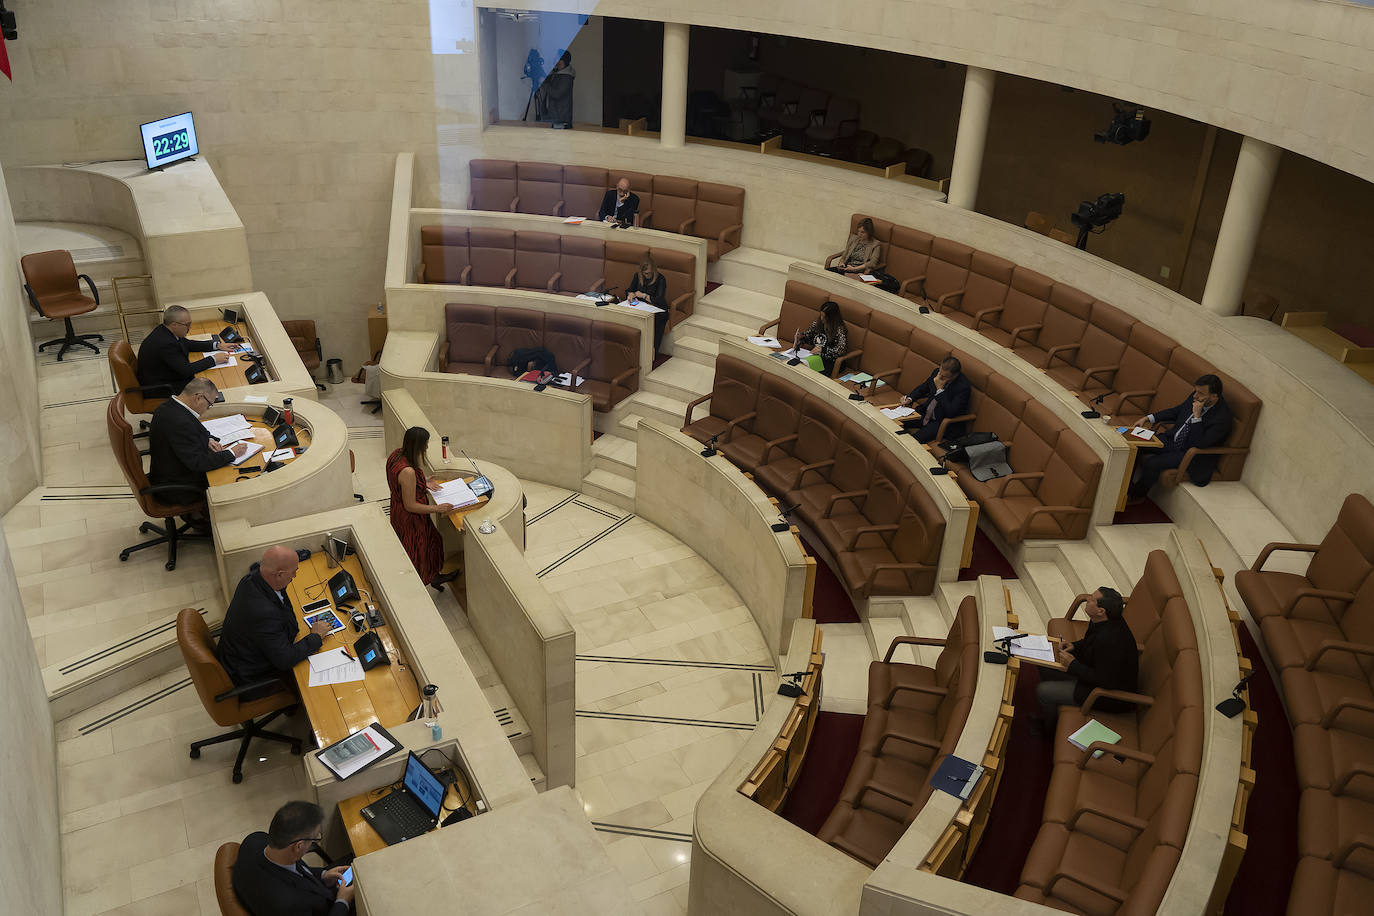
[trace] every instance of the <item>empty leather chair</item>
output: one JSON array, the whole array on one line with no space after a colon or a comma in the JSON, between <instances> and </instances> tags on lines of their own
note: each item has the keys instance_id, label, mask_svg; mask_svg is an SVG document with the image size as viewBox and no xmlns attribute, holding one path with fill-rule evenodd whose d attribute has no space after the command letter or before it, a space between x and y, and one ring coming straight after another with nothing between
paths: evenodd
<instances>
[{"instance_id":1,"label":"empty leather chair","mask_svg":"<svg viewBox=\"0 0 1374 916\"><path fill-rule=\"evenodd\" d=\"M540 215L562 216L564 204L562 196L563 167L557 164L541 162L518 162L516 169L516 212Z\"/></svg>"},{"instance_id":2,"label":"empty leather chair","mask_svg":"<svg viewBox=\"0 0 1374 916\"><path fill-rule=\"evenodd\" d=\"M976 328L982 334L1002 346L1014 349L1017 342L1023 340L1035 341L1043 324L1054 282L1047 277L1018 265L1014 269L1009 287L1001 310Z\"/></svg>"},{"instance_id":3,"label":"empty leather chair","mask_svg":"<svg viewBox=\"0 0 1374 916\"><path fill-rule=\"evenodd\" d=\"M564 165L563 172L562 197L563 201L563 214L567 216L581 216L594 220L599 211L605 192L614 183L608 181L608 171L603 168L568 165Z\"/></svg>"},{"instance_id":4,"label":"empty leather chair","mask_svg":"<svg viewBox=\"0 0 1374 916\"><path fill-rule=\"evenodd\" d=\"M827 511L858 509L854 499L867 493L877 453L880 447L876 439L855 423L846 421L839 429L839 438L833 456L818 474L805 473L800 475L787 495L788 501L798 506L802 517L812 529Z\"/></svg>"},{"instance_id":5,"label":"empty leather chair","mask_svg":"<svg viewBox=\"0 0 1374 916\"><path fill-rule=\"evenodd\" d=\"M469 161L470 187L467 209L515 212L518 200L516 162L509 160L474 159Z\"/></svg>"},{"instance_id":6,"label":"empty leather chair","mask_svg":"<svg viewBox=\"0 0 1374 916\"><path fill-rule=\"evenodd\" d=\"M516 233L515 266L516 271L514 285L517 288L557 293L561 281L560 262L560 235L553 233L521 230Z\"/></svg>"},{"instance_id":7,"label":"empty leather chair","mask_svg":"<svg viewBox=\"0 0 1374 916\"><path fill-rule=\"evenodd\" d=\"M878 449L871 479L857 495L842 496L838 494L831 498L820 516L807 520L835 561L842 562L845 554L860 549L888 546L888 535L896 531L905 507L906 496L915 478L889 450Z\"/></svg>"},{"instance_id":8,"label":"empty leather chair","mask_svg":"<svg viewBox=\"0 0 1374 916\"><path fill-rule=\"evenodd\" d=\"M926 179L932 179L933 157L930 152L919 148L907 149L903 157L905 164L905 174Z\"/></svg>"},{"instance_id":9,"label":"empty leather chair","mask_svg":"<svg viewBox=\"0 0 1374 916\"><path fill-rule=\"evenodd\" d=\"M71 318L96 310L99 304L99 295L89 275L77 273L71 254L65 250L52 250L24 255L21 259L21 267L25 281L24 288L31 307L43 317L64 322L65 337L41 343L38 348L40 353L52 346L59 346L57 358L60 362L72 346L84 347L98 352L98 347L88 341L103 341L103 336L96 334L76 335ZM81 294L80 280L85 280L90 297Z\"/></svg>"},{"instance_id":10,"label":"empty leather chair","mask_svg":"<svg viewBox=\"0 0 1374 916\"><path fill-rule=\"evenodd\" d=\"M515 234L513 230L485 228L471 228L469 232L469 248L472 267L469 277L470 284L480 286L513 287L516 272L515 265Z\"/></svg>"},{"instance_id":11,"label":"empty leather chair","mask_svg":"<svg viewBox=\"0 0 1374 916\"><path fill-rule=\"evenodd\" d=\"M902 160L905 149L903 142L891 137L881 137L875 141L870 149L867 160L860 160L865 164L880 168L885 168Z\"/></svg>"},{"instance_id":12,"label":"empty leather chair","mask_svg":"<svg viewBox=\"0 0 1374 916\"><path fill-rule=\"evenodd\" d=\"M938 311L944 311L949 300L963 293L967 283L974 250L969 246L938 237L933 240L927 273L923 281L923 293L926 304Z\"/></svg>"},{"instance_id":13,"label":"empty leather chair","mask_svg":"<svg viewBox=\"0 0 1374 916\"><path fill-rule=\"evenodd\" d=\"M221 916L253 916L242 904L233 887L232 880L233 872L238 856L240 844L236 842L229 842L221 845L216 851L213 870L213 878L214 888Z\"/></svg>"},{"instance_id":14,"label":"empty leather chair","mask_svg":"<svg viewBox=\"0 0 1374 916\"><path fill-rule=\"evenodd\" d=\"M215 645L203 616L197 609L185 608L178 613L176 624L178 644L186 667L206 712L220 727L237 726L234 731L191 743L189 757L198 759L202 747L239 739L239 748L231 778L235 784L242 782L242 768L250 743L255 739L276 741L287 744L295 755L301 754L302 742L298 738L266 730L265 726L300 700L275 676L262 681L235 686L215 655ZM240 700L244 694L263 690L274 685L281 688L257 699Z\"/></svg>"},{"instance_id":15,"label":"empty leather chair","mask_svg":"<svg viewBox=\"0 0 1374 916\"><path fill-rule=\"evenodd\" d=\"M836 370L839 374L857 369L872 376L887 386L895 384L900 376L909 345L912 328L908 322L882 312L872 311L869 316L858 358L845 360ZM876 390L876 386L865 390L871 391ZM851 349L854 343L851 339Z\"/></svg>"},{"instance_id":16,"label":"empty leather chair","mask_svg":"<svg viewBox=\"0 0 1374 916\"><path fill-rule=\"evenodd\" d=\"M693 235L707 240L708 260L714 262L722 255L740 246L745 189L732 186L702 182L698 184Z\"/></svg>"},{"instance_id":17,"label":"empty leather chair","mask_svg":"<svg viewBox=\"0 0 1374 916\"><path fill-rule=\"evenodd\" d=\"M543 346L553 354L560 371L572 373L571 383L579 376L585 376L591 361L591 321L585 318L549 313L545 315Z\"/></svg>"},{"instance_id":18,"label":"empty leather chair","mask_svg":"<svg viewBox=\"0 0 1374 916\"><path fill-rule=\"evenodd\" d=\"M886 271L899 281L897 294L919 305L924 303L923 294L925 278L928 272L931 248L935 238L928 233L902 226L894 226L885 252L886 260Z\"/></svg>"},{"instance_id":19,"label":"empty leather chair","mask_svg":"<svg viewBox=\"0 0 1374 916\"><path fill-rule=\"evenodd\" d=\"M800 151L804 150L804 137L806 129L815 121L823 121L830 95L823 90L807 87L801 90L797 103L788 110L784 110L778 117L777 122L783 133L783 145L786 149Z\"/></svg>"},{"instance_id":20,"label":"empty leather chair","mask_svg":"<svg viewBox=\"0 0 1374 916\"><path fill-rule=\"evenodd\" d=\"M1089 322L1080 340L1071 348L1062 349L1044 368L1053 379L1072 391L1082 391L1092 379L1098 384L1105 384L1112 378L1126 348L1128 338L1136 322L1131 316L1100 300L1093 300Z\"/></svg>"},{"instance_id":21,"label":"empty leather chair","mask_svg":"<svg viewBox=\"0 0 1374 916\"><path fill-rule=\"evenodd\" d=\"M1174 341L1144 322L1136 322L1119 363L1087 378L1081 392L1081 399L1086 403L1101 404L1100 411L1111 415L1128 414L1140 410L1154 399L1172 350L1177 346Z\"/></svg>"},{"instance_id":22,"label":"empty leather chair","mask_svg":"<svg viewBox=\"0 0 1374 916\"><path fill-rule=\"evenodd\" d=\"M639 330L605 322L595 322L592 331L592 360L582 389L591 396L594 409L605 413L638 390L640 365L640 335Z\"/></svg>"},{"instance_id":23,"label":"empty leather chair","mask_svg":"<svg viewBox=\"0 0 1374 916\"><path fill-rule=\"evenodd\" d=\"M899 636L892 640L882 660L875 660L869 664L867 695L870 705L877 704L887 708L896 705L925 710L933 709L940 698L951 690L959 673L960 659L969 643L977 644L979 637L976 596L971 595L960 601L945 637ZM902 645L939 646L940 650L934 666L891 661L897 648Z\"/></svg>"},{"instance_id":24,"label":"empty leather chair","mask_svg":"<svg viewBox=\"0 0 1374 916\"><path fill-rule=\"evenodd\" d=\"M559 279L560 291L572 295L601 291L605 286L605 242L599 239L564 236L560 241L559 271L561 275Z\"/></svg>"},{"instance_id":25,"label":"empty leather chair","mask_svg":"<svg viewBox=\"0 0 1374 916\"><path fill-rule=\"evenodd\" d=\"M780 120L789 109L796 109L803 88L787 79L779 79L773 88L761 90L758 117L761 130L767 133L775 133L781 130Z\"/></svg>"},{"instance_id":26,"label":"empty leather chair","mask_svg":"<svg viewBox=\"0 0 1374 916\"><path fill-rule=\"evenodd\" d=\"M962 325L976 330L983 322L992 320L1001 312L1010 284L1015 265L1008 260L976 250L971 257L968 275L963 290L947 298L940 310L948 317Z\"/></svg>"},{"instance_id":27,"label":"empty leather chair","mask_svg":"<svg viewBox=\"0 0 1374 916\"><path fill-rule=\"evenodd\" d=\"M787 447L775 448L766 461L756 468L755 477L765 489L780 498L803 483L801 479L805 473L828 467L833 460L838 441L839 431L844 422L844 416L819 399L808 396L802 403L797 430L798 438Z\"/></svg>"},{"instance_id":28,"label":"empty leather chair","mask_svg":"<svg viewBox=\"0 0 1374 916\"><path fill-rule=\"evenodd\" d=\"M722 356L716 360L714 385L711 392L688 403L682 431L703 443L715 439L728 443L736 426L755 418L760 375L758 370L732 357ZM710 405L706 416L693 420L694 408L708 401Z\"/></svg>"},{"instance_id":29,"label":"empty leather chair","mask_svg":"<svg viewBox=\"0 0 1374 916\"><path fill-rule=\"evenodd\" d=\"M1011 343L1012 350L1019 356L1038 368L1047 369L1055 359L1071 363L1090 322L1093 301L1092 297L1075 288L1056 282L1052 286L1041 326L1034 338L1021 337Z\"/></svg>"},{"instance_id":30,"label":"empty leather chair","mask_svg":"<svg viewBox=\"0 0 1374 916\"><path fill-rule=\"evenodd\" d=\"M282 320L281 323L304 367L313 376L323 362L321 341L316 332L315 321L308 319L298 319L294 320ZM323 384L316 382L316 388L322 391L326 390Z\"/></svg>"},{"instance_id":31,"label":"empty leather chair","mask_svg":"<svg viewBox=\"0 0 1374 916\"><path fill-rule=\"evenodd\" d=\"M945 522L929 495L920 483L909 486L902 513L893 531L879 533L884 543L857 543L853 549L838 556L839 576L851 594L863 599L875 595L929 595L935 587L940 547L944 536Z\"/></svg>"},{"instance_id":32,"label":"empty leather chair","mask_svg":"<svg viewBox=\"0 0 1374 916\"><path fill-rule=\"evenodd\" d=\"M859 128L860 106L858 101L850 98L831 98L827 104L823 118L819 124L811 123L804 130L806 151L843 158L853 158L855 138Z\"/></svg>"},{"instance_id":33,"label":"empty leather chair","mask_svg":"<svg viewBox=\"0 0 1374 916\"><path fill-rule=\"evenodd\" d=\"M492 376L497 352L495 307L464 303L450 303L445 306L445 344L440 351L440 369L447 372L483 376Z\"/></svg>"},{"instance_id":34,"label":"empty leather chair","mask_svg":"<svg viewBox=\"0 0 1374 916\"><path fill-rule=\"evenodd\" d=\"M468 285L471 271L468 228L460 226L426 226L421 228L421 262L418 269L417 282Z\"/></svg>"},{"instance_id":35,"label":"empty leather chair","mask_svg":"<svg viewBox=\"0 0 1374 916\"><path fill-rule=\"evenodd\" d=\"M694 232L698 183L693 180L655 174L653 184L652 228L663 231L690 234Z\"/></svg>"},{"instance_id":36,"label":"empty leather chair","mask_svg":"<svg viewBox=\"0 0 1374 916\"><path fill-rule=\"evenodd\" d=\"M757 415L746 430L738 430L720 448L731 462L750 473L771 457L775 449L787 446L797 438L797 429L800 418L800 406L804 396L797 387L768 373L761 373L755 410Z\"/></svg>"}]
</instances>

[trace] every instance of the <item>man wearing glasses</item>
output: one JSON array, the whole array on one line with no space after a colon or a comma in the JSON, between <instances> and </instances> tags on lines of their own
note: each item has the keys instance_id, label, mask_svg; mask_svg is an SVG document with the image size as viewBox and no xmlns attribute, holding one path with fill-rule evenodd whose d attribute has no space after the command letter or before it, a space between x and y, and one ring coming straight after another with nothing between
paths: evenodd
<instances>
[{"instance_id":1,"label":"man wearing glasses","mask_svg":"<svg viewBox=\"0 0 1374 916\"><path fill-rule=\"evenodd\" d=\"M246 444L239 442L227 447L212 439L200 418L219 396L215 384L204 378L195 378L186 384L181 393L166 400L153 411L149 434L150 468L148 476L150 484L185 487L186 493L165 493L157 499L166 504L199 502L208 486L207 472L230 464L246 451Z\"/></svg>"},{"instance_id":2,"label":"man wearing glasses","mask_svg":"<svg viewBox=\"0 0 1374 916\"><path fill-rule=\"evenodd\" d=\"M228 344L214 338L204 341L186 339L192 324L188 310L181 306L174 305L164 309L162 323L150 332L139 348L137 373L141 387L168 386L169 392L150 391L144 393L150 397L158 397L181 392L185 385L201 371L228 362ZM189 356L191 352L215 351L211 355L192 362Z\"/></svg>"},{"instance_id":3,"label":"man wearing glasses","mask_svg":"<svg viewBox=\"0 0 1374 916\"><path fill-rule=\"evenodd\" d=\"M323 813L317 805L304 801L290 801L275 813L267 832L254 832L242 841L232 873L233 890L245 908L255 916L341 916L351 911L355 885L340 883L347 866L339 866L326 870L309 866L300 859L321 840Z\"/></svg>"}]
</instances>

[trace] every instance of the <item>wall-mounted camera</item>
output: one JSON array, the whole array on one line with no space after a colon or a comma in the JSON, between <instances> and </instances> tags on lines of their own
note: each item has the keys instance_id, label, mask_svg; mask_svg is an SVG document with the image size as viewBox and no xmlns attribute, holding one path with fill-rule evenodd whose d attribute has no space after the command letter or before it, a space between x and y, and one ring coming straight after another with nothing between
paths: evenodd
<instances>
[{"instance_id":1,"label":"wall-mounted camera","mask_svg":"<svg viewBox=\"0 0 1374 916\"><path fill-rule=\"evenodd\" d=\"M1143 107L1114 103L1114 117L1106 129L1093 135L1096 143L1122 145L1145 140L1149 135L1151 123L1145 116Z\"/></svg>"}]
</instances>

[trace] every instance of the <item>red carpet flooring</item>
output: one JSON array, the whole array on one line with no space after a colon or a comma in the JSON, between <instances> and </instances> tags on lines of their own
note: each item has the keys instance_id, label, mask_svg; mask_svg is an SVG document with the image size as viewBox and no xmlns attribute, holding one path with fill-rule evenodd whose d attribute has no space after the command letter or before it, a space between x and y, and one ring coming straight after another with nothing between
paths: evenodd
<instances>
[{"instance_id":1,"label":"red carpet flooring","mask_svg":"<svg viewBox=\"0 0 1374 916\"><path fill-rule=\"evenodd\" d=\"M841 623L859 623L860 619L845 588L825 561L803 537L802 543L807 554L816 559L817 572L813 596L813 616L818 624Z\"/></svg>"},{"instance_id":2,"label":"red carpet flooring","mask_svg":"<svg viewBox=\"0 0 1374 916\"><path fill-rule=\"evenodd\" d=\"M1115 514L1113 524L1148 524L1171 523L1171 519L1163 510L1147 497L1143 502L1135 505L1129 505L1122 511Z\"/></svg>"},{"instance_id":3,"label":"red carpet flooring","mask_svg":"<svg viewBox=\"0 0 1374 916\"><path fill-rule=\"evenodd\" d=\"M821 711L818 715L802 769L779 814L793 824L813 835L818 831L837 803L846 777L857 753L864 716Z\"/></svg>"},{"instance_id":4,"label":"red carpet flooring","mask_svg":"<svg viewBox=\"0 0 1374 916\"><path fill-rule=\"evenodd\" d=\"M975 533L970 566L960 571L959 581L974 581L981 575L993 575L1012 580L1019 578L1014 569L989 538L980 528Z\"/></svg>"}]
</instances>

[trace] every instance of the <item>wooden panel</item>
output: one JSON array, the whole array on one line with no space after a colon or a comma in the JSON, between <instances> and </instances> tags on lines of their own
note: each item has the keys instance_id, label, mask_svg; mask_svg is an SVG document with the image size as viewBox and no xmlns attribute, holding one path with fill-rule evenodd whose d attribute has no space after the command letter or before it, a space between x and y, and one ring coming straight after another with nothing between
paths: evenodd
<instances>
[{"instance_id":1,"label":"wooden panel","mask_svg":"<svg viewBox=\"0 0 1374 916\"><path fill-rule=\"evenodd\" d=\"M236 482L241 473L241 469L257 466L260 470L266 466L266 458L275 448L270 429L259 417L248 417L245 413L252 429L252 441L263 446L263 451L246 460L239 466L231 465L206 472L209 486L218 486ZM303 425L295 425L295 429L299 445L302 451L310 446L311 440L310 432ZM246 476L256 476L259 471L248 471ZM292 457L284 459L282 464L296 459Z\"/></svg>"},{"instance_id":2,"label":"wooden panel","mask_svg":"<svg viewBox=\"0 0 1374 916\"><path fill-rule=\"evenodd\" d=\"M420 701L419 690L414 673L387 625L377 631L391 659L391 664L374 668L367 672L363 681L316 687L309 686L309 663L307 659L297 664L293 672L318 744L321 748L342 739L375 721L388 728L403 723ZM318 551L301 563L297 576L287 588L304 632L303 606L327 596L327 582L339 569L329 569L325 555ZM365 599L369 597L371 588L357 556L349 556L343 561L342 568L350 572ZM343 631L324 637L322 651L342 646L349 649L360 636L348 624ZM339 610L330 597L331 605L347 625L349 613Z\"/></svg>"},{"instance_id":3,"label":"wooden panel","mask_svg":"<svg viewBox=\"0 0 1374 916\"><path fill-rule=\"evenodd\" d=\"M197 373L197 376L209 379L220 389L249 385L245 373L250 364L241 358L235 366L227 368L210 368ZM194 321L188 333L188 338L207 335L216 335L229 324L222 319ZM250 340L245 323L241 321L233 326L245 340ZM198 354L198 359L210 354Z\"/></svg>"}]
</instances>

